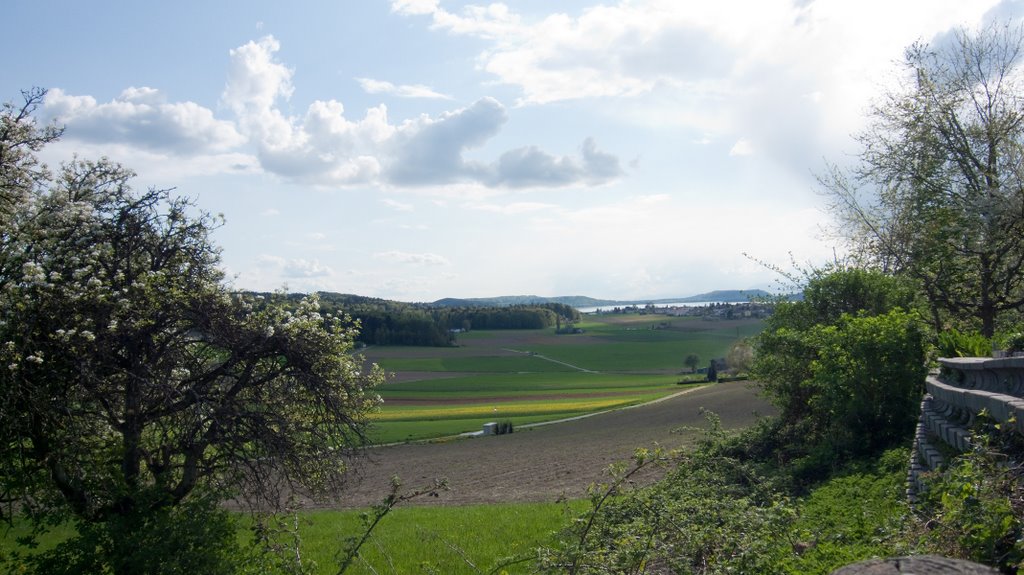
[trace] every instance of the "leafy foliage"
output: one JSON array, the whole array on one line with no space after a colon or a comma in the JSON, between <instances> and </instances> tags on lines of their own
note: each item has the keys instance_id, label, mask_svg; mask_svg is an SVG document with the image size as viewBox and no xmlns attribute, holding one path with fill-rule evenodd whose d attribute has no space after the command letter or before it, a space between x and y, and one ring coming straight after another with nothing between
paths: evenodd
<instances>
[{"instance_id":1,"label":"leafy foliage","mask_svg":"<svg viewBox=\"0 0 1024 575\"><path fill-rule=\"evenodd\" d=\"M77 535L47 551L23 557L8 558L10 568L43 574L72 575L83 573L144 573L156 575L189 575L199 573L214 575L228 575L236 573L240 558L246 553L238 542L237 523L232 515L220 508L214 499L205 496L192 498L177 507L166 507L153 512L135 513L114 517L104 522L77 521Z\"/></svg>"},{"instance_id":2,"label":"leafy foliage","mask_svg":"<svg viewBox=\"0 0 1024 575\"><path fill-rule=\"evenodd\" d=\"M998 424L983 412L974 420L971 450L957 455L942 469L926 474L919 511L927 528L920 533L922 546L946 555L985 563L998 567L1005 572L1017 572L1024 564L1024 440L1013 425Z\"/></svg>"},{"instance_id":3,"label":"leafy foliage","mask_svg":"<svg viewBox=\"0 0 1024 575\"><path fill-rule=\"evenodd\" d=\"M940 357L988 357L992 351L990 339L976 332L962 332L954 328L950 328L939 333L937 337L937 351Z\"/></svg>"},{"instance_id":4,"label":"leafy foliage","mask_svg":"<svg viewBox=\"0 0 1024 575\"><path fill-rule=\"evenodd\" d=\"M35 154L47 144L59 138L64 130L55 125L37 126L32 115L42 103L46 92L40 88L22 92L23 103L19 105L8 102L3 104L0 110L0 214L5 219L46 181L51 177L45 165L40 164Z\"/></svg>"},{"instance_id":5,"label":"leafy foliage","mask_svg":"<svg viewBox=\"0 0 1024 575\"><path fill-rule=\"evenodd\" d=\"M882 455L874 465L851 465L846 473L824 481L802 497L795 490L786 468L779 468L769 459L778 440L776 424L766 422L736 437L722 431L714 414L708 414L710 425L699 444L685 452L639 451L632 465L613 467L610 483L592 488L590 511L579 517L562 535L558 545L541 550L541 568L545 573L668 573L691 574L758 573L826 573L851 562L908 549L904 528L909 513L903 499L907 451L901 448ZM630 489L630 481L651 465L670 465L667 477L648 487Z\"/></svg>"},{"instance_id":6,"label":"leafy foliage","mask_svg":"<svg viewBox=\"0 0 1024 575\"><path fill-rule=\"evenodd\" d=\"M794 518L787 500L747 464L722 453L720 443L712 439L690 453L676 455L659 451L638 450L632 468L612 468L613 478L609 485L595 486L591 494L592 509L569 528L560 547L548 550L542 557L545 571L578 574L662 572L691 573L764 572L772 560L772 538ZM623 492L632 476L651 464L664 464L670 461L674 464L670 475L652 488ZM711 434L719 434L721 429L713 426Z\"/></svg>"},{"instance_id":7,"label":"leafy foliage","mask_svg":"<svg viewBox=\"0 0 1024 575\"><path fill-rule=\"evenodd\" d=\"M730 372L735 373L746 373L753 366L754 354L753 342L748 338L744 338L732 344L726 357L726 364Z\"/></svg>"},{"instance_id":8,"label":"leafy foliage","mask_svg":"<svg viewBox=\"0 0 1024 575\"><path fill-rule=\"evenodd\" d=\"M914 520L905 498L906 465L908 457L907 449L893 449L882 454L870 464L853 464L841 473L812 489L807 496L796 501L796 518L786 536L776 536L775 541L781 548L779 553L780 561L770 572L800 575L810 573L830 573L839 567L874 557L909 555L916 547L912 536Z\"/></svg>"},{"instance_id":9,"label":"leafy foliage","mask_svg":"<svg viewBox=\"0 0 1024 575\"><path fill-rule=\"evenodd\" d=\"M808 283L803 301L779 304L757 341L758 354L752 371L771 400L779 407L785 435L794 441L788 448L791 458L803 458L809 474L834 463L835 458L878 450L906 437L912 431L925 375L925 341L917 315L899 309L913 303L913 292L900 280L875 272L853 269L821 272Z\"/></svg>"},{"instance_id":10,"label":"leafy foliage","mask_svg":"<svg viewBox=\"0 0 1024 575\"><path fill-rule=\"evenodd\" d=\"M1008 352L1020 352L1024 351L1024 329L1021 329L1019 325L1018 328L999 335L1001 336L997 338L1002 349Z\"/></svg>"}]
</instances>

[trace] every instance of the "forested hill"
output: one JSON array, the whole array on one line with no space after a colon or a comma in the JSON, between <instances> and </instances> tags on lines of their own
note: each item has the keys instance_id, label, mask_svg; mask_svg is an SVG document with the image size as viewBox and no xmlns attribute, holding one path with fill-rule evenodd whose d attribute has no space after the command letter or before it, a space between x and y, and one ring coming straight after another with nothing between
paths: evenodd
<instances>
[{"instance_id":1,"label":"forested hill","mask_svg":"<svg viewBox=\"0 0 1024 575\"><path fill-rule=\"evenodd\" d=\"M585 296L571 296L545 297L533 295L518 295L516 296L503 296L484 298L446 298L435 301L429 305L439 307L500 307L520 305L533 305L551 303L563 304L577 308L607 305L612 305L619 302L597 299Z\"/></svg>"}]
</instances>

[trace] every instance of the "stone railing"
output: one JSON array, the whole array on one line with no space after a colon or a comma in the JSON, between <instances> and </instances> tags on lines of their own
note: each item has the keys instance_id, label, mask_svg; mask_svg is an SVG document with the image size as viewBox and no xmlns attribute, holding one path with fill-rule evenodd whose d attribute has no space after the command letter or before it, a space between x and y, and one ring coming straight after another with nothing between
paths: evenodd
<instances>
[{"instance_id":1,"label":"stone railing","mask_svg":"<svg viewBox=\"0 0 1024 575\"><path fill-rule=\"evenodd\" d=\"M1024 357L996 358L944 358L939 360L942 369L926 378L926 389L914 443L915 447L910 469L908 494L913 501L920 487L919 478L920 473L940 467L945 461L945 453L967 451L971 446L971 427L978 415L983 412L997 422L1012 425L1018 432L1024 434Z\"/></svg>"}]
</instances>

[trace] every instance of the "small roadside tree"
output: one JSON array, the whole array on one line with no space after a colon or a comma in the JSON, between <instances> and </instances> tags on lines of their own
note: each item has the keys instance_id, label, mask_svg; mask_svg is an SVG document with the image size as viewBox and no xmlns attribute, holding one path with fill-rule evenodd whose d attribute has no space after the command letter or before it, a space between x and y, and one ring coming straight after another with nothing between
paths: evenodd
<instances>
[{"instance_id":1,"label":"small roadside tree","mask_svg":"<svg viewBox=\"0 0 1024 575\"><path fill-rule=\"evenodd\" d=\"M133 174L115 163L75 161L63 167L55 178L39 176L0 225L0 499L4 519L23 512L39 520L70 515L94 538L78 548L68 569L91 570L96 564L115 572L150 572L140 564L148 550L137 548L146 533L178 525L173 509L238 494L261 506L275 508L289 491L322 496L340 488L352 449L363 442L367 416L380 400L372 390L384 377L375 366L365 371L360 358L350 355L357 326L346 317L321 317L315 296L289 311L280 297L256 298L230 291L219 268L219 251L209 237L218 220L166 190L133 191L128 184ZM7 106L3 123L20 123L20 129L5 132L46 139L25 115L13 115ZM26 166L36 165L28 152L12 158ZM185 561L171 545L165 562ZM0 173L17 172L17 167L4 166ZM233 541L230 529L219 533Z\"/></svg>"},{"instance_id":2,"label":"small roadside tree","mask_svg":"<svg viewBox=\"0 0 1024 575\"><path fill-rule=\"evenodd\" d=\"M684 361L684 365L690 368L691 373L695 373L696 369L700 362L700 359L698 355L694 353L690 353L685 357Z\"/></svg>"}]
</instances>

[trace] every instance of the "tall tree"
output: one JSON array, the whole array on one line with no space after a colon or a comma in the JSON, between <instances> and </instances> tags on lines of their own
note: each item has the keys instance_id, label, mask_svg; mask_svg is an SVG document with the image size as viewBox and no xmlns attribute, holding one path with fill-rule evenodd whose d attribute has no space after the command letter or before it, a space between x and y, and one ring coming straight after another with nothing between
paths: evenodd
<instances>
[{"instance_id":1,"label":"tall tree","mask_svg":"<svg viewBox=\"0 0 1024 575\"><path fill-rule=\"evenodd\" d=\"M974 321L984 334L991 337L1001 314L1024 307L1024 96L1020 64L1024 34L1018 26L992 25L973 34L960 29L939 47L916 43L906 50L903 66L906 73L904 85L885 94L871 114L871 126L858 137L863 147L859 165L849 177L834 166L821 178L843 227L841 231L861 256L886 270L906 273L918 279L931 304L933 321L940 328L948 317Z\"/></svg>"},{"instance_id":2,"label":"tall tree","mask_svg":"<svg viewBox=\"0 0 1024 575\"><path fill-rule=\"evenodd\" d=\"M210 234L219 221L166 190L133 191L128 184L133 173L113 163L75 161L19 200L0 228L0 461L0 495L5 516L18 511L44 516L70 511L80 522L97 524L134 516L144 526L146 517L183 503L195 492L245 495L266 506L278 504L283 489L322 494L339 488L351 450L361 442L368 414L380 400L371 389L383 380L379 369L364 370L360 359L350 355L357 327L346 318L320 316L316 298L307 299L291 312L274 296L259 299L231 292L225 281Z\"/></svg>"}]
</instances>

